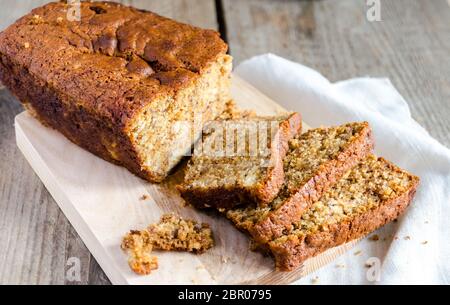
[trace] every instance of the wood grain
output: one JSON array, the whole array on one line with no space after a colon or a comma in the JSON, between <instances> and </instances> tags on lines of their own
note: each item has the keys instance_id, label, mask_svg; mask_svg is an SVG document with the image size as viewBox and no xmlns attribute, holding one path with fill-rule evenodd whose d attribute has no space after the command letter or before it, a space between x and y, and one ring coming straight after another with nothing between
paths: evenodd
<instances>
[{"instance_id":1,"label":"wood grain","mask_svg":"<svg viewBox=\"0 0 450 305\"><path fill-rule=\"evenodd\" d=\"M13 121L15 116L23 110L17 100L0 84L0 152L2 157L0 164L0 230L0 244L2 248L0 252L0 284L108 284L109 281L44 186L27 163L15 144ZM149 9L166 16L207 28L217 28L214 0L158 0L121 1L145 9ZM36 0L0 0L0 30L4 29L18 18L27 13L32 9L50 1ZM81 272L80 281L70 281L65 277L71 266L66 263L71 256L79 259L81 263Z\"/></svg>"},{"instance_id":2,"label":"wood grain","mask_svg":"<svg viewBox=\"0 0 450 305\"><path fill-rule=\"evenodd\" d=\"M366 18L366 1L344 0L335 1L331 0L315 1L223 0L228 37L230 48L236 64L247 58L262 53L271 52L314 68L333 81L360 76L387 76L410 104L414 118L421 124L435 137L446 145L450 146L450 55L450 6L447 0L381 0L381 22L369 22Z\"/></svg>"}]
</instances>

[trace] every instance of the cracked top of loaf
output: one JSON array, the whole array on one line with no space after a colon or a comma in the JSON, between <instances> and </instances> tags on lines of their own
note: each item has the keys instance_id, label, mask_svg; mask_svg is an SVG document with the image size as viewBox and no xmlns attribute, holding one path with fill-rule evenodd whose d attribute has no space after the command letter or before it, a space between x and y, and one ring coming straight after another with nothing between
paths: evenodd
<instances>
[{"instance_id":1,"label":"cracked top of loaf","mask_svg":"<svg viewBox=\"0 0 450 305\"><path fill-rule=\"evenodd\" d=\"M153 13L110 2L81 2L80 7L80 21L70 21L71 6L63 2L55 2L35 9L29 14L21 18L0 34L0 58L6 56L13 59L17 69L25 69L42 80L44 84L71 97L78 103L117 124L125 124L135 111L158 97L172 96L181 88L188 86L212 63L218 60L227 50L227 46L216 31L202 29L180 23Z\"/></svg>"}]
</instances>

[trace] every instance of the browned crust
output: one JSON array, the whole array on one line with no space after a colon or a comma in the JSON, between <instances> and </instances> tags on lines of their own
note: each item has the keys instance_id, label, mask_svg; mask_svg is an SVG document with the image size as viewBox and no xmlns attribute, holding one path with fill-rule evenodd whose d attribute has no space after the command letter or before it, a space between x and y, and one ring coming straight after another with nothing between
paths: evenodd
<instances>
[{"instance_id":1,"label":"browned crust","mask_svg":"<svg viewBox=\"0 0 450 305\"><path fill-rule=\"evenodd\" d=\"M266 176L267 178L254 189L250 192L246 189L234 187L230 189L226 188L212 188L204 189L194 188L184 185L177 186L182 197L189 203L197 208L210 208L229 209L243 202L257 202L261 205L264 206L271 202L277 195L284 181L283 159L288 151L288 141L301 131L302 122L300 113L292 113L288 118L281 123L274 140L275 145L271 145L271 158L270 163L274 166L269 168Z\"/></svg>"},{"instance_id":2,"label":"browned crust","mask_svg":"<svg viewBox=\"0 0 450 305\"><path fill-rule=\"evenodd\" d=\"M56 129L74 143L80 146L105 160L125 167L132 172L144 179L157 182L161 181L164 177L145 171L141 169L140 162L129 138L117 128L112 128L106 124L101 118L95 116L80 108L74 107L75 103L67 103L64 101L70 101L70 97L66 96L62 93L58 93L46 84L43 84L24 68L10 62L6 56L0 56L0 79L18 98L23 103L26 108L31 108L31 112L44 124ZM117 159L113 159L106 146L99 139L101 138L105 139L105 143L116 141L117 145L115 151Z\"/></svg>"},{"instance_id":3,"label":"browned crust","mask_svg":"<svg viewBox=\"0 0 450 305\"><path fill-rule=\"evenodd\" d=\"M254 225L249 228L249 232L256 242L264 244L282 235L284 230L289 229L294 221L299 220L304 211L314 202L316 201L331 187L349 170L356 165L359 161L367 156L372 151L374 144L371 129L368 122L364 122L364 126L359 137L355 138L336 158L325 163L321 167L312 178L299 189L276 210L272 211L265 217Z\"/></svg>"},{"instance_id":4,"label":"browned crust","mask_svg":"<svg viewBox=\"0 0 450 305\"><path fill-rule=\"evenodd\" d=\"M315 256L330 248L341 245L348 242L362 237L384 225L398 218L406 209L414 197L419 181L418 177L413 176L411 187L399 197L386 201L377 207L355 217L355 218L338 223L330 227L328 231L324 232L319 231L301 238L295 235L290 235L287 241L281 245L278 245L273 242L268 243L268 247L275 259L277 269L285 271L290 271L297 267L307 259Z\"/></svg>"},{"instance_id":5,"label":"browned crust","mask_svg":"<svg viewBox=\"0 0 450 305\"><path fill-rule=\"evenodd\" d=\"M67 14L70 5L61 1L49 3L35 9L15 22L0 34L0 53L13 59L17 64L32 70L37 75L76 98L78 103L87 109L94 109L100 115L118 124L127 125L130 119L158 96L165 95L174 95L177 91L190 85L227 51L227 46L216 31L201 29L160 16L154 13L111 2L93 2L81 1L80 6L81 22L68 21ZM121 94L129 96L134 93L133 99L122 98ZM112 91L115 95L107 95Z\"/></svg>"},{"instance_id":6,"label":"browned crust","mask_svg":"<svg viewBox=\"0 0 450 305\"><path fill-rule=\"evenodd\" d=\"M167 174L145 169L128 134L130 127L140 113L157 100L177 95L180 90L195 85L201 75L208 73L207 69L226 53L227 46L215 31L201 29L177 22L152 13L115 3L97 2L82 2L80 6L82 18L80 22L69 22L66 17L68 3L54 2L35 9L17 21L0 34L0 79L42 123L59 131L76 144L106 160L125 167L137 175L152 182L161 182Z\"/></svg>"}]
</instances>

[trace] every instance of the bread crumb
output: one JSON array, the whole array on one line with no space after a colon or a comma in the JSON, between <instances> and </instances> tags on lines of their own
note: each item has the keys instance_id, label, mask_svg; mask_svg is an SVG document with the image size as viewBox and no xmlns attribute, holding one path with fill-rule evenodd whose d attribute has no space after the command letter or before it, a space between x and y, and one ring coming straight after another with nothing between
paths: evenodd
<instances>
[{"instance_id":1,"label":"bread crumb","mask_svg":"<svg viewBox=\"0 0 450 305\"><path fill-rule=\"evenodd\" d=\"M375 234L373 235L369 238L371 241L378 241L380 239L379 235Z\"/></svg>"},{"instance_id":2,"label":"bread crumb","mask_svg":"<svg viewBox=\"0 0 450 305\"><path fill-rule=\"evenodd\" d=\"M313 284L317 284L319 281L319 277L317 276L313 278L312 277L311 282Z\"/></svg>"},{"instance_id":3,"label":"bread crumb","mask_svg":"<svg viewBox=\"0 0 450 305\"><path fill-rule=\"evenodd\" d=\"M59 17L56 19L57 23L62 23L63 19L62 17Z\"/></svg>"},{"instance_id":4,"label":"bread crumb","mask_svg":"<svg viewBox=\"0 0 450 305\"><path fill-rule=\"evenodd\" d=\"M222 256L221 260L223 264L224 262L225 264L228 263L229 259L228 257Z\"/></svg>"},{"instance_id":5,"label":"bread crumb","mask_svg":"<svg viewBox=\"0 0 450 305\"><path fill-rule=\"evenodd\" d=\"M420 243L424 245L428 243L428 241L423 241L424 242Z\"/></svg>"},{"instance_id":6,"label":"bread crumb","mask_svg":"<svg viewBox=\"0 0 450 305\"><path fill-rule=\"evenodd\" d=\"M122 240L121 248L129 253L129 266L136 274L148 274L153 270L158 268L157 258L151 255L153 249L166 250L186 251L196 253L202 253L212 247L214 243L212 232L207 224L199 224L192 220L185 220L181 217L170 214L166 214L161 217L159 223L150 225L146 230L131 230Z\"/></svg>"},{"instance_id":7,"label":"bread crumb","mask_svg":"<svg viewBox=\"0 0 450 305\"><path fill-rule=\"evenodd\" d=\"M24 48L27 49L30 47L30 44L27 42L24 43Z\"/></svg>"},{"instance_id":8,"label":"bread crumb","mask_svg":"<svg viewBox=\"0 0 450 305\"><path fill-rule=\"evenodd\" d=\"M257 252L255 251L259 250L259 244L254 241L255 240L250 240L249 245L249 250L252 251Z\"/></svg>"},{"instance_id":9,"label":"bread crumb","mask_svg":"<svg viewBox=\"0 0 450 305\"><path fill-rule=\"evenodd\" d=\"M39 15L35 14L35 16L34 14L30 21L30 24L36 25L42 23L44 21L42 17Z\"/></svg>"},{"instance_id":10,"label":"bread crumb","mask_svg":"<svg viewBox=\"0 0 450 305\"><path fill-rule=\"evenodd\" d=\"M365 267L367 268L371 268L373 266L373 262L372 264L370 263L365 263Z\"/></svg>"},{"instance_id":11,"label":"bread crumb","mask_svg":"<svg viewBox=\"0 0 450 305\"><path fill-rule=\"evenodd\" d=\"M142 200L146 200L150 197L146 194L144 194L138 199Z\"/></svg>"},{"instance_id":12,"label":"bread crumb","mask_svg":"<svg viewBox=\"0 0 450 305\"><path fill-rule=\"evenodd\" d=\"M410 236L406 236L405 235L404 240L411 240L411 237Z\"/></svg>"},{"instance_id":13,"label":"bread crumb","mask_svg":"<svg viewBox=\"0 0 450 305\"><path fill-rule=\"evenodd\" d=\"M334 267L339 268L345 268L345 264L338 264Z\"/></svg>"},{"instance_id":14,"label":"bread crumb","mask_svg":"<svg viewBox=\"0 0 450 305\"><path fill-rule=\"evenodd\" d=\"M363 253L361 252L363 251L359 250L353 253L355 254L353 255L357 256Z\"/></svg>"}]
</instances>

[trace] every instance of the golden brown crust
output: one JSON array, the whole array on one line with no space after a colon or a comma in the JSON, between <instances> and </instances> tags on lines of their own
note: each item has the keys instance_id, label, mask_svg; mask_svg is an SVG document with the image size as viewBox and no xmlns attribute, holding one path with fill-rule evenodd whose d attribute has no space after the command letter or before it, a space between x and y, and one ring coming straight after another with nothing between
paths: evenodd
<instances>
[{"instance_id":1,"label":"golden brown crust","mask_svg":"<svg viewBox=\"0 0 450 305\"><path fill-rule=\"evenodd\" d=\"M188 183L178 186L181 196L189 203L198 208L208 208L212 207L222 209L229 209L244 202L255 201L262 206L268 205L278 193L284 181L283 159L287 152L289 140L293 138L296 134L300 132L302 123L300 113L293 113L282 120L270 146L270 158L269 162L272 166L268 167L264 179L256 184L250 189L235 185L228 187L221 186L195 187Z\"/></svg>"},{"instance_id":2,"label":"golden brown crust","mask_svg":"<svg viewBox=\"0 0 450 305\"><path fill-rule=\"evenodd\" d=\"M172 95L178 90L189 85L222 54L227 51L227 46L216 31L201 29L174 21L151 12L141 10L111 2L82 2L80 6L81 14L81 22L69 21L67 17L68 4L61 2L54 2L35 9L29 14L24 16L0 34L0 54L14 60L16 65L29 68L33 74L42 76L44 82L51 83L54 88L67 93L86 109L123 126L141 109L157 97L163 95ZM132 95L137 96L132 100L125 98Z\"/></svg>"},{"instance_id":3,"label":"golden brown crust","mask_svg":"<svg viewBox=\"0 0 450 305\"><path fill-rule=\"evenodd\" d=\"M211 77L206 75L214 65L223 65L223 81L228 78L226 68L231 64L226 55L227 46L214 31L204 30L174 21L155 14L114 3L81 2L81 21L68 21L67 16L68 4L57 1L35 9L29 14L21 18L0 34L0 80L45 124L58 130L75 143L106 160L126 167L134 173L147 180L158 182L164 179L173 165L179 158L175 156L165 163L148 166L143 157L147 153L138 153L137 140L131 134L143 112L154 108L155 114L160 112L161 104L166 104L165 108L176 108L180 100L177 96L185 96L187 91L197 94L193 88L201 87ZM211 102L205 113L206 119L213 119L224 109L227 96ZM213 81L210 86L220 86ZM191 148L188 142L186 150Z\"/></svg>"},{"instance_id":4,"label":"golden brown crust","mask_svg":"<svg viewBox=\"0 0 450 305\"><path fill-rule=\"evenodd\" d=\"M364 127L360 133L344 150L339 153L337 157L323 164L317 172L300 188L295 191L279 208L268 213L262 220L258 221L255 225L248 228L249 232L256 241L263 244L268 242L273 239L282 235L284 230L289 229L292 223L300 218L302 214L312 203L320 198L323 193L331 187L350 169L355 166L358 162L369 154L373 148L373 141L371 129L368 123L364 122Z\"/></svg>"},{"instance_id":5,"label":"golden brown crust","mask_svg":"<svg viewBox=\"0 0 450 305\"><path fill-rule=\"evenodd\" d=\"M317 255L328 249L362 237L399 217L409 205L413 198L419 183L419 178L411 175L411 184L409 188L399 196L383 202L374 208L363 213L357 214L352 218L333 224L325 230L312 232L311 234L298 236L296 235L289 235L284 243L277 243L273 241L268 243L266 249L270 250L275 259L277 268L284 271L290 271L297 267L307 259ZM389 162L381 158L384 162ZM401 171L397 168L396 170Z\"/></svg>"}]
</instances>

